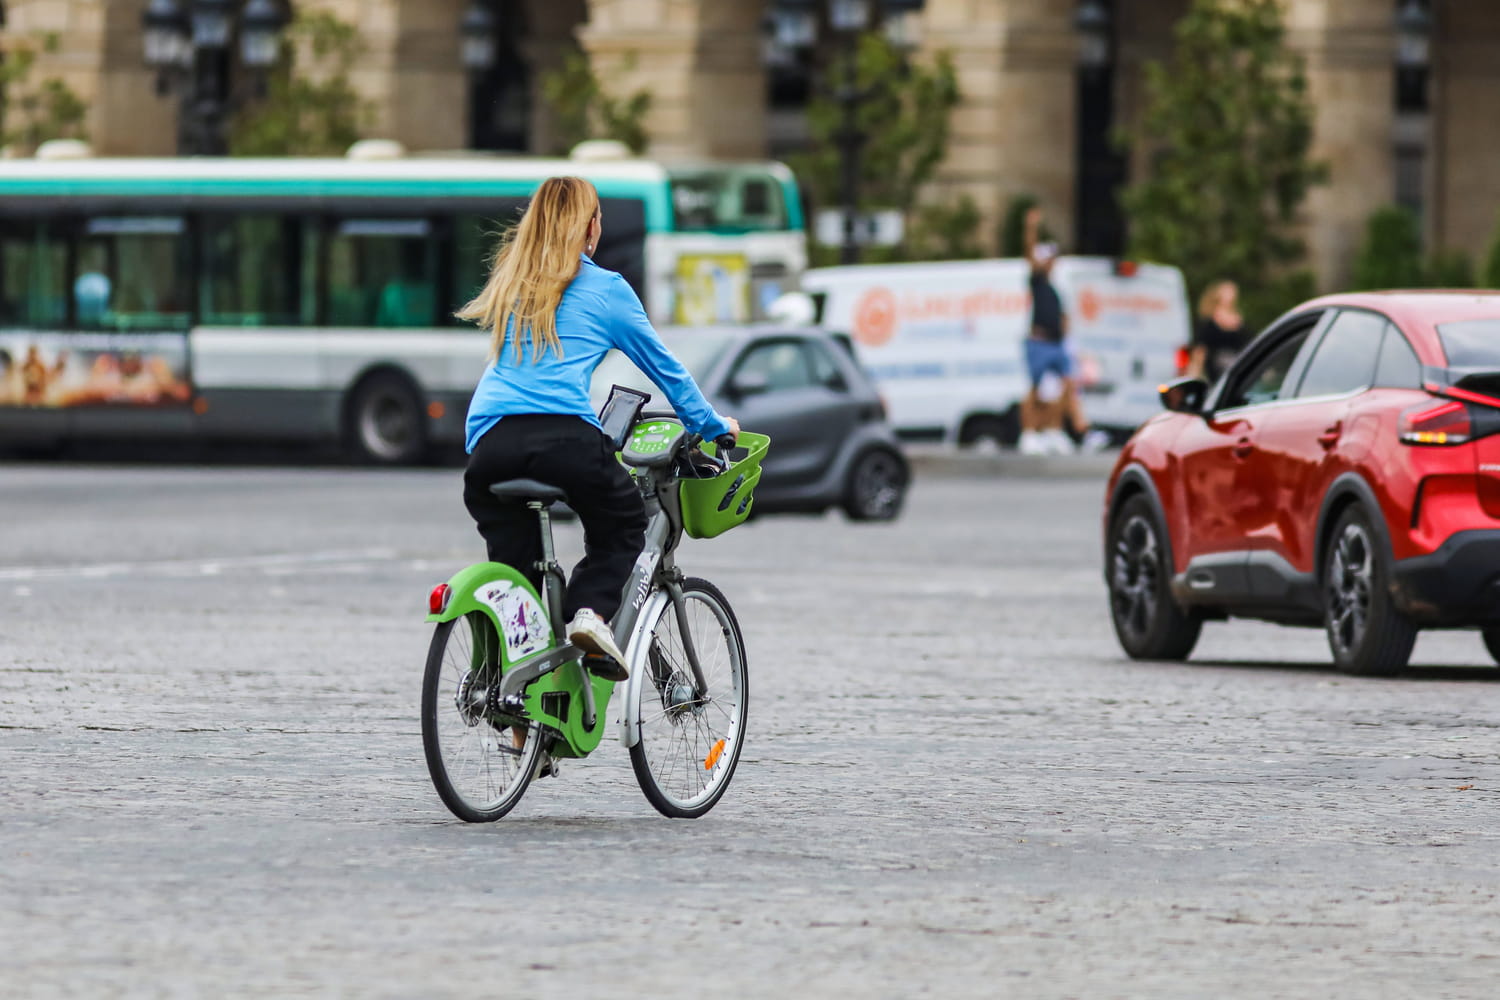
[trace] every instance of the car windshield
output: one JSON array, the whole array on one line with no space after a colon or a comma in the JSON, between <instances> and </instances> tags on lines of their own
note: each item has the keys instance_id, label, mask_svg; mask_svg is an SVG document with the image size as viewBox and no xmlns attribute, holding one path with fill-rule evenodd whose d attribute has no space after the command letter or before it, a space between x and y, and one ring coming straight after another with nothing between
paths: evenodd
<instances>
[{"instance_id":1,"label":"car windshield","mask_svg":"<svg viewBox=\"0 0 1500 1000\"><path fill-rule=\"evenodd\" d=\"M661 337L664 344L683 364L701 387L703 380L730 341L730 336L719 331L662 331ZM591 398L597 410L607 396L611 386L617 384L651 393L653 398L647 407L655 409L659 406L670 407L670 402L656 385L628 358L617 350L611 350L595 371L591 385Z\"/></svg>"},{"instance_id":2,"label":"car windshield","mask_svg":"<svg viewBox=\"0 0 1500 1000\"><path fill-rule=\"evenodd\" d=\"M1453 367L1472 368L1477 367L1500 368L1500 318L1489 318L1439 324L1437 328L1449 365Z\"/></svg>"}]
</instances>

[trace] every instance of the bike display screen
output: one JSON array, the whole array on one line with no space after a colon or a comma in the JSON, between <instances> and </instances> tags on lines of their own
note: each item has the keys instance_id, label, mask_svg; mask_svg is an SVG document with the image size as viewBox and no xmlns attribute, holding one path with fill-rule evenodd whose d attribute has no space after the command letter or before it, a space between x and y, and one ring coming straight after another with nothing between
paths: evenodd
<instances>
[{"instance_id":1,"label":"bike display screen","mask_svg":"<svg viewBox=\"0 0 1500 1000\"><path fill-rule=\"evenodd\" d=\"M612 388L599 414L600 423L605 434L609 438L616 450L623 449L643 407L651 398L650 394L616 384Z\"/></svg>"}]
</instances>

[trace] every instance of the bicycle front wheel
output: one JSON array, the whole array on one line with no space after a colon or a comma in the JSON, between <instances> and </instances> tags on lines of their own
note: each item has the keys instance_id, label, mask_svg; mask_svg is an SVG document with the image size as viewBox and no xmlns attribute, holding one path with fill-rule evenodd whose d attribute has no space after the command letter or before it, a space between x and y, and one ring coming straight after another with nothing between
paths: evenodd
<instances>
[{"instance_id":1,"label":"bicycle front wheel","mask_svg":"<svg viewBox=\"0 0 1500 1000\"><path fill-rule=\"evenodd\" d=\"M431 643L424 676L421 713L424 751L431 779L441 799L454 815L468 822L491 822L505 815L520 801L536 770L544 739L538 723L506 718L497 712L494 694L501 680L495 653L499 645L493 625L483 613L472 612L462 617L438 624Z\"/></svg>"},{"instance_id":2,"label":"bicycle front wheel","mask_svg":"<svg viewBox=\"0 0 1500 1000\"><path fill-rule=\"evenodd\" d=\"M683 582L684 605L681 621L672 602L665 602L646 636L649 643L645 660L646 675L635 687L640 697L625 710L635 712L640 740L630 750L633 769L646 798L665 816L688 818L702 816L719 801L731 780L742 750L747 714L747 680L746 661L740 627L726 599L716 586L697 577ZM684 639L689 636L696 652L707 688L697 693Z\"/></svg>"}]
</instances>

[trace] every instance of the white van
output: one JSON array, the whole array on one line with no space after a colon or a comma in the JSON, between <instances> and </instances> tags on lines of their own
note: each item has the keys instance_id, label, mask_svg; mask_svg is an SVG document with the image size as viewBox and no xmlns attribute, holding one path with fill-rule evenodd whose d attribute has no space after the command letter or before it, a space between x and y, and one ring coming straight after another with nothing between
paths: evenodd
<instances>
[{"instance_id":1,"label":"white van","mask_svg":"<svg viewBox=\"0 0 1500 1000\"><path fill-rule=\"evenodd\" d=\"M826 329L850 333L859 357L880 388L893 424L902 437L970 444L987 437L1009 445L1019 436L1019 403L1028 388L1023 352L1030 321L1029 264L1024 258L819 268L804 272L800 287L820 303L819 320ZM1190 340L1190 317L1182 274L1172 266L1119 262L1111 258L1060 256L1051 276L1070 320L1066 344L1072 354L1085 412L1092 424L1122 438L1159 409L1157 386L1177 373L1176 351Z\"/></svg>"}]
</instances>

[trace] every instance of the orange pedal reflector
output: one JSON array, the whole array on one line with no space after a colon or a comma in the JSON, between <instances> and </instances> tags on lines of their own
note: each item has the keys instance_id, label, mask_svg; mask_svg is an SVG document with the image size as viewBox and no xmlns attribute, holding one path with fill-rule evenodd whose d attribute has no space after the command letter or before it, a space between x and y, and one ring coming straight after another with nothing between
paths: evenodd
<instances>
[{"instance_id":1,"label":"orange pedal reflector","mask_svg":"<svg viewBox=\"0 0 1500 1000\"><path fill-rule=\"evenodd\" d=\"M704 767L705 770L711 770L721 755L725 747L726 743L725 739L721 739L716 742L705 760Z\"/></svg>"}]
</instances>

